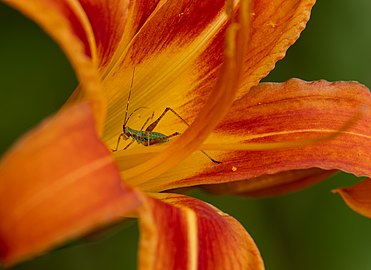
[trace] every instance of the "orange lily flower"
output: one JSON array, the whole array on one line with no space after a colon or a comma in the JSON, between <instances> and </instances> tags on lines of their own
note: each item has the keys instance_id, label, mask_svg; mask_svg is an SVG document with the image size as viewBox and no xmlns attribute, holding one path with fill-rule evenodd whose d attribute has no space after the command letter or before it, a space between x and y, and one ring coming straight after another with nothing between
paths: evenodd
<instances>
[{"instance_id":1,"label":"orange lily flower","mask_svg":"<svg viewBox=\"0 0 371 270\"><path fill-rule=\"evenodd\" d=\"M75 69L80 85L63 109L24 136L5 154L0 163L0 258L6 266L34 256L68 240L80 236L105 225L129 217L138 217L141 233L139 256L139 269L264 269L262 260L252 239L238 221L202 201L174 193L169 190L202 185L208 191L257 196L275 195L300 189L324 179L336 169L367 177L371 175L369 150L371 145L370 112L371 96L367 88L355 82L330 83L323 81L309 83L296 79L281 84L259 83L273 68L299 36L309 18L314 0L233 2L209 1L199 3L192 1L102 1L7 0L6 2L34 20L59 43ZM127 105L130 120L127 125L138 131L154 111L158 117L168 105L192 125L188 128L176 115L165 115L155 129L170 134L177 132L184 133L167 143L149 147L133 144L128 149L112 152L121 133ZM336 190L354 210L371 218L370 182L368 178L352 188Z\"/></svg>"}]
</instances>

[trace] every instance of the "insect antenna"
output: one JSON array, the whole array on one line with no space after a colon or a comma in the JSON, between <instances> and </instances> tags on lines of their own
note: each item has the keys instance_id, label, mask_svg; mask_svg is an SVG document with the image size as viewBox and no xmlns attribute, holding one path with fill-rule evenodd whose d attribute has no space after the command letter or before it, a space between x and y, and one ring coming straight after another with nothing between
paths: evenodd
<instances>
[{"instance_id":1,"label":"insect antenna","mask_svg":"<svg viewBox=\"0 0 371 270\"><path fill-rule=\"evenodd\" d=\"M126 107L125 115L124 120L124 126L126 125L129 119L133 113L130 114L128 118L127 118L129 106L131 95L133 85L135 70L135 65L133 69L133 70L131 83L129 93L127 102Z\"/></svg>"},{"instance_id":2,"label":"insect antenna","mask_svg":"<svg viewBox=\"0 0 371 270\"><path fill-rule=\"evenodd\" d=\"M126 125L131 117L134 113L141 109L148 109L148 107L143 106L141 107L136 108L133 112L131 112L129 116L124 123L124 125Z\"/></svg>"}]
</instances>

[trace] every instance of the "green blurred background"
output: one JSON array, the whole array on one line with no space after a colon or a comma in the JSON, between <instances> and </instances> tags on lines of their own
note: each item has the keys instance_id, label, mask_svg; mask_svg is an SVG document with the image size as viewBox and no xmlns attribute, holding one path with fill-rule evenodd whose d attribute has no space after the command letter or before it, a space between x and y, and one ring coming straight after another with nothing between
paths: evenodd
<instances>
[{"instance_id":1,"label":"green blurred background","mask_svg":"<svg viewBox=\"0 0 371 270\"><path fill-rule=\"evenodd\" d=\"M212 196L196 191L191 194L209 202L238 219L254 238L261 251L267 269L274 270L371 269L371 221L351 211L338 196L330 193L331 188L354 184L359 179L345 174L338 175L312 188L282 197L265 199L250 199L227 196ZM57 46L35 25L17 12L0 3L0 69L1 73L0 110L0 152L2 153L21 135L47 116L56 111L64 102L76 85L76 80L69 64ZM311 20L297 43L289 49L287 57L278 63L275 71L270 74L266 81L285 81L293 76L307 80L325 79L330 81L343 80L355 80L363 83L371 89L371 1L367 0L346 1L342 0L324 0L318 2L314 8ZM136 223L124 224L107 235L95 241L79 241L12 268L18 270L69 269L73 270L118 269L136 269L137 244L139 235Z\"/></svg>"}]
</instances>

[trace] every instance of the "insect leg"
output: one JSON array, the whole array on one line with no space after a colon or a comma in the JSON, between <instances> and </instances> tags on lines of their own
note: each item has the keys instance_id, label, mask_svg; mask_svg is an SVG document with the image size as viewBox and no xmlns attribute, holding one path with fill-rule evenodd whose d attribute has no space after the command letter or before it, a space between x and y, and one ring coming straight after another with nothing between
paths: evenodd
<instances>
[{"instance_id":1,"label":"insect leg","mask_svg":"<svg viewBox=\"0 0 371 270\"><path fill-rule=\"evenodd\" d=\"M141 128L140 131L142 131L145 126L146 126L149 121L153 119L154 115L154 111L151 116L147 118L147 119Z\"/></svg>"},{"instance_id":2,"label":"insect leg","mask_svg":"<svg viewBox=\"0 0 371 270\"><path fill-rule=\"evenodd\" d=\"M146 128L146 131L152 132L156 126L157 126L160 121L169 110L173 110L171 108L167 107L159 117L152 123Z\"/></svg>"},{"instance_id":3,"label":"insect leg","mask_svg":"<svg viewBox=\"0 0 371 270\"><path fill-rule=\"evenodd\" d=\"M118 138L116 148L114 149L110 149L114 152L116 152L118 149L120 141L123 136L123 133L121 133Z\"/></svg>"},{"instance_id":4,"label":"insect leg","mask_svg":"<svg viewBox=\"0 0 371 270\"><path fill-rule=\"evenodd\" d=\"M151 124L147 127L146 131L153 131L153 130L168 111L170 111L176 116L185 124L189 127L191 127L190 126L187 121L180 116L176 111L169 107L167 107L161 115ZM205 151L201 150L202 153L209 158L212 162L217 164L221 164L222 162L216 160L210 157ZM172 136L171 137L181 134L179 133L175 135L174 136L175 132L174 134L170 135L167 137Z\"/></svg>"},{"instance_id":5,"label":"insect leg","mask_svg":"<svg viewBox=\"0 0 371 270\"><path fill-rule=\"evenodd\" d=\"M170 111L176 116L185 124L189 127L190 125L179 115L176 111L169 107L167 107L163 112L152 124L147 127L146 131L153 131L153 130L168 111Z\"/></svg>"},{"instance_id":6,"label":"insect leg","mask_svg":"<svg viewBox=\"0 0 371 270\"><path fill-rule=\"evenodd\" d=\"M176 132L174 133L165 137L168 139L171 139L169 138L174 137L179 135L182 133Z\"/></svg>"},{"instance_id":7,"label":"insect leg","mask_svg":"<svg viewBox=\"0 0 371 270\"><path fill-rule=\"evenodd\" d=\"M132 141L122 149L125 150L128 148L129 148L129 147L135 140L136 139L132 139Z\"/></svg>"}]
</instances>

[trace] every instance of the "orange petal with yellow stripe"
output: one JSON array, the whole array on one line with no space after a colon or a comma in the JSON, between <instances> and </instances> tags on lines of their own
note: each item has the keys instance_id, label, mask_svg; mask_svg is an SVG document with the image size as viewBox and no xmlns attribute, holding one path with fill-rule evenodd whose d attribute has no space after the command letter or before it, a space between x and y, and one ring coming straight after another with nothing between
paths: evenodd
<instances>
[{"instance_id":1,"label":"orange petal with yellow stripe","mask_svg":"<svg viewBox=\"0 0 371 270\"><path fill-rule=\"evenodd\" d=\"M234 103L230 112L206 142L203 149L213 158L222 162L222 164L216 164L212 162L200 152L196 152L182 164L159 177L142 185L145 190L165 190L171 188L208 184L227 183L244 180L249 181L265 175L270 175L292 170L301 170L315 167L327 170L336 169L351 173L357 176L371 176L369 148L371 150L371 130L369 125L371 117L371 95L369 89L362 85L354 82L343 82L329 83L325 81L311 82L306 82L296 79L292 79L285 83L263 83L253 89L243 97Z\"/></svg>"},{"instance_id":2,"label":"orange petal with yellow stripe","mask_svg":"<svg viewBox=\"0 0 371 270\"><path fill-rule=\"evenodd\" d=\"M96 135L91 106L87 104L79 104L45 121L18 141L6 154L0 163L0 259L6 266L36 255L54 246L98 228L104 225L122 218L126 214L133 211L139 207L139 201L132 190L121 182L119 172L110 153Z\"/></svg>"},{"instance_id":3,"label":"orange petal with yellow stripe","mask_svg":"<svg viewBox=\"0 0 371 270\"><path fill-rule=\"evenodd\" d=\"M148 197L147 202L140 221L141 234L139 260L139 269L222 269L239 269L260 270L264 269L263 263L258 250L252 239L242 226L233 218L208 204L193 198L181 195L161 193L163 194L154 194L155 199Z\"/></svg>"}]
</instances>

